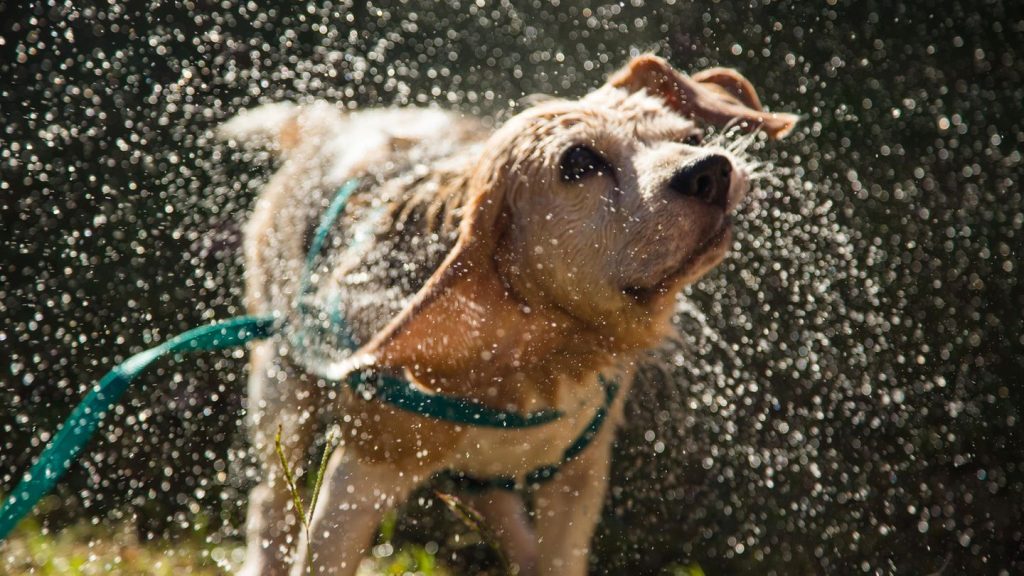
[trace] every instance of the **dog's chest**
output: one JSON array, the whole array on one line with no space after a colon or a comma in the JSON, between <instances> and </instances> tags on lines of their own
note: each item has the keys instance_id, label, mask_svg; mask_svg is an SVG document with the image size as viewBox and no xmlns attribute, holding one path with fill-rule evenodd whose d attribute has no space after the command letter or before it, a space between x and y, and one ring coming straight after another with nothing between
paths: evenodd
<instances>
[{"instance_id":1,"label":"dog's chest","mask_svg":"<svg viewBox=\"0 0 1024 576\"><path fill-rule=\"evenodd\" d=\"M565 415L553 423L533 428L503 430L490 428L473 428L465 435L452 455L451 467L476 477L484 478L500 476L521 478L526 474L540 467L561 464L565 452L591 424L597 411L604 406L605 394L595 375L582 383L563 384L563 389L572 391L572 398L567 394L561 394L556 407ZM611 421L602 424L612 426Z\"/></svg>"}]
</instances>

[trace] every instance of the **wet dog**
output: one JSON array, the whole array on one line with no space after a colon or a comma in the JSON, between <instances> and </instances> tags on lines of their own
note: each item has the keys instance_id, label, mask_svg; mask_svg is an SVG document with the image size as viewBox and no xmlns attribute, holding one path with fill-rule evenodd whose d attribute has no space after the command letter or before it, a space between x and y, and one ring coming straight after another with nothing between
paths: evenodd
<instances>
[{"instance_id":1,"label":"wet dog","mask_svg":"<svg viewBox=\"0 0 1024 576\"><path fill-rule=\"evenodd\" d=\"M360 349L350 355L330 337L268 341L253 351L248 408L252 439L264 462L263 479L250 495L245 574L302 573L308 553L318 574L353 574L367 550L383 513L440 470L454 470L476 477L509 476L520 480L537 467L561 463L563 451L585 430L604 400L599 374L623 386L593 442L546 483L531 485L533 509L528 513L518 492L495 491L478 496L474 503L492 523L520 573L585 574L591 538L604 501L613 439L637 358L667 335L677 293L721 262L732 242L731 214L750 188L744 161L722 141L702 143L702 126L710 125L783 136L794 127L795 116L765 112L749 82L733 70L714 68L689 77L650 55L636 58L599 88L579 100L545 99L515 115L494 131L478 120L436 110L410 109L345 113L333 105L268 105L240 115L222 127L226 139L269 144L283 156L283 164L260 196L246 232L246 302L250 313L276 313L298 327L310 321L298 312L299 283L311 238L335 191L348 181L359 184L313 277L310 297L321 311L336 309L348 322ZM396 373L422 389L523 412L557 408L565 417L540 427L507 430L460 425L402 411L317 377L368 368ZM301 534L273 453L273 435L281 424L292 462L304 460L325 411L342 423L343 445L331 459L308 543Z\"/></svg>"}]
</instances>

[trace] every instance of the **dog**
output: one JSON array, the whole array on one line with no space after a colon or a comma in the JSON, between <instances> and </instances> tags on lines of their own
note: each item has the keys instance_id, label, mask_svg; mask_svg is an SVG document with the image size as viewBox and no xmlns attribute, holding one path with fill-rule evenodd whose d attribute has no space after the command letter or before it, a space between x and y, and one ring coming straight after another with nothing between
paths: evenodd
<instances>
[{"instance_id":1,"label":"dog","mask_svg":"<svg viewBox=\"0 0 1024 576\"><path fill-rule=\"evenodd\" d=\"M503 476L520 480L537 467L562 464L550 480L530 486L533 505L528 513L520 493L496 489L474 497L473 504L494 527L504 549L521 574L586 574L590 540L601 513L611 464L610 449L637 360L668 335L677 294L721 262L732 244L732 214L750 190L748 163L720 136L716 142L701 142L705 125L780 138L794 128L796 116L764 111L750 82L734 70L717 68L686 76L655 55L637 56L599 88L578 100L539 98L494 130L484 121L434 109L385 109L349 113L331 104L269 104L238 115L223 126L220 135L235 142L269 146L282 156L282 165L262 190L244 235L246 305L250 314L276 314L297 327L309 322L295 302L301 296L342 313L359 349L349 354L333 337L269 340L252 351L247 423L263 466L261 481L250 494L244 574L301 574L310 560L316 574L353 574L370 547L381 516L423 482L445 469L480 478ZM556 409L565 416L550 423L525 429L494 429L450 422L412 413L330 383L367 368L397 374L421 390L521 412ZM290 462L305 461L324 413L340 422L342 446L331 456L307 543L282 478L272 438L281 425ZM356 188L303 295L300 280L311 239L336 190L350 181ZM563 464L563 454L603 407L602 378L620 383L622 389L607 409L608 417L584 451Z\"/></svg>"}]
</instances>

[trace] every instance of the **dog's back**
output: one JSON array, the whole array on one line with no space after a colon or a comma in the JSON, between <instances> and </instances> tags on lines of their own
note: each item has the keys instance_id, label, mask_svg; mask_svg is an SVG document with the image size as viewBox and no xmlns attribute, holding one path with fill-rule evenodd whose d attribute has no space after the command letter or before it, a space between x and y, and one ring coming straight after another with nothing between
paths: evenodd
<instances>
[{"instance_id":1,"label":"dog's back","mask_svg":"<svg viewBox=\"0 0 1024 576\"><path fill-rule=\"evenodd\" d=\"M359 184L321 254L312 292L314 301L340 308L358 340L364 341L390 321L435 270L456 241L465 189L463 178L465 166L475 158L479 141L487 132L476 120L433 109L393 109L348 113L332 105L319 103L300 108L289 104L270 104L242 114L222 127L222 136L241 142L268 146L278 151L285 163L264 188L245 230L246 304L250 313L294 313L299 279L313 233L337 190L353 178ZM333 345L309 351L316 354L338 354Z\"/></svg>"}]
</instances>

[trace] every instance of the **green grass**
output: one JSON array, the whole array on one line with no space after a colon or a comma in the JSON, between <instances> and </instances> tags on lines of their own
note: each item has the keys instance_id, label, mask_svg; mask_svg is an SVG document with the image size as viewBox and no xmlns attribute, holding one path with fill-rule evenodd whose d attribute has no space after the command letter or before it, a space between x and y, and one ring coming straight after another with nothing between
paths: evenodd
<instances>
[{"instance_id":1,"label":"green grass","mask_svg":"<svg viewBox=\"0 0 1024 576\"><path fill-rule=\"evenodd\" d=\"M115 529L84 524L62 530L58 533L43 533L38 523L31 518L25 520L6 542L0 545L0 575L77 576L168 576L182 574L208 576L232 574L241 564L244 546L240 541L213 545L187 540L139 542L133 530L125 526ZM427 576L450 576L450 572L424 547L406 544L396 549L384 539L384 544L375 547L373 558L359 574L364 575L402 576L408 574Z\"/></svg>"},{"instance_id":2,"label":"green grass","mask_svg":"<svg viewBox=\"0 0 1024 576\"><path fill-rule=\"evenodd\" d=\"M283 448L281 439L283 427L279 424L275 439L275 446L288 488L291 494L294 505L305 533L307 543L311 540L310 536L311 524L322 487L322 483L330 455L334 448L333 444L334 436L333 432L328 435L318 471L316 476L307 515L304 511L301 494L294 479L295 469L288 461ZM306 554L307 562L307 574L313 574L312 554Z\"/></svg>"},{"instance_id":3,"label":"green grass","mask_svg":"<svg viewBox=\"0 0 1024 576\"><path fill-rule=\"evenodd\" d=\"M0 547L0 574L53 576L132 575L167 576L185 573L201 576L224 574L230 563L240 559L241 545L203 547L199 542L140 542L133 531L124 526L114 530L85 524L62 530L58 533L44 533L38 523L29 517Z\"/></svg>"},{"instance_id":4,"label":"green grass","mask_svg":"<svg viewBox=\"0 0 1024 576\"><path fill-rule=\"evenodd\" d=\"M230 541L214 545L198 539L141 541L127 525L116 529L84 524L55 533L42 534L39 524L30 518L23 522L6 543L0 544L0 575L79 576L107 575L118 576L166 576L184 574L202 576L229 575L240 566L244 547L242 541ZM364 565L359 575L405 576L411 574L420 576L452 576L453 572L437 559L437 555L419 545L406 544L396 547L390 543L395 532L396 514L389 514L382 524L380 536L371 561ZM660 576L706 576L698 564L676 564L665 568Z\"/></svg>"}]
</instances>

